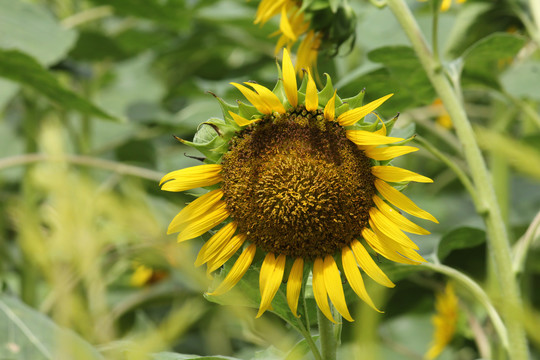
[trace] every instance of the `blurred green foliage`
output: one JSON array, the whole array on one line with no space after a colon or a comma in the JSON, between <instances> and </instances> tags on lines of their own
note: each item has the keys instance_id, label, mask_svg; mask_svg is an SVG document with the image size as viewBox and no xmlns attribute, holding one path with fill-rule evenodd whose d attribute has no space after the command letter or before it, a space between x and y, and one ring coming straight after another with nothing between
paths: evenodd
<instances>
[{"instance_id":1,"label":"blurred green foliage","mask_svg":"<svg viewBox=\"0 0 540 360\"><path fill-rule=\"evenodd\" d=\"M0 135L0 359L231 359L301 358L306 352L305 342L292 326L284 326L283 319L294 322L281 292L274 303L274 314L254 320L258 270L252 268L238 288L254 292L247 307L240 306L235 295L210 300L227 306L218 306L202 297L212 280L192 264L203 239L184 245L165 235L168 222L192 196L188 194L162 194L156 185L162 175L172 170L198 164L198 153L173 139L172 134L190 141L201 122L221 114L220 105L207 90L232 103L241 96L228 82L254 80L267 85L275 82L274 33L277 21L261 27L252 24L257 3L237 0L0 0ZM470 1L439 15L441 57L452 81L462 89L466 108L477 127L479 142L494 167L496 189L516 244L540 209L539 164L540 45L534 42L523 21L523 7L506 1ZM331 73L342 97L353 96L366 87L366 102L394 91L395 95L380 110L386 118L401 112L394 134L416 132L462 166L461 146L452 131L439 126L435 121L445 110L433 104L436 94L389 9L379 9L366 2L353 2L357 18L356 37L333 58L323 51L319 56L319 71ZM421 358L432 337L433 292L444 287L445 278L409 267L398 267L381 259L377 260L398 286L387 291L367 282L384 314L376 314L360 303L354 311L358 322L344 324L341 358L352 358L360 351L387 359ZM429 190L411 185L406 194L438 218L440 225L423 224L433 233L427 240L414 238L425 257L455 267L484 284L488 292L496 293L485 277L489 270L483 223L454 173L430 153L421 150L418 157L397 161L436 180ZM539 355L538 321L540 317L539 242L533 244L521 278L529 316L524 316L534 354ZM471 330L464 325L441 359L472 359L480 357ZM430 3L409 2L427 38L432 40ZM485 311L464 295L464 317L487 323ZM132 277L141 265L151 269L150 276L134 284ZM495 355L503 353L499 344L492 350ZM486 336L495 336L488 326Z\"/></svg>"}]
</instances>

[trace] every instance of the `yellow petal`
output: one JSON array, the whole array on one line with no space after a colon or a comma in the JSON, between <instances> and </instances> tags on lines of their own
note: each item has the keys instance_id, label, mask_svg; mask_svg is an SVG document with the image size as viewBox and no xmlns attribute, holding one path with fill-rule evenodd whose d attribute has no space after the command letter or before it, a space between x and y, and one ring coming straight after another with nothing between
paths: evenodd
<instances>
[{"instance_id":1,"label":"yellow petal","mask_svg":"<svg viewBox=\"0 0 540 360\"><path fill-rule=\"evenodd\" d=\"M297 85L296 74L288 52L286 48L284 48L283 51L282 69L283 75L283 82L286 96L291 106L296 107L298 103L298 98Z\"/></svg>"},{"instance_id":2,"label":"yellow petal","mask_svg":"<svg viewBox=\"0 0 540 360\"><path fill-rule=\"evenodd\" d=\"M397 157L403 155L420 150L414 147L408 146L388 146L390 147L374 148L376 147L365 149L365 154L372 159L381 161L385 160L389 160Z\"/></svg>"},{"instance_id":3,"label":"yellow petal","mask_svg":"<svg viewBox=\"0 0 540 360\"><path fill-rule=\"evenodd\" d=\"M347 307L342 285L340 274L334 259L331 255L326 255L324 262L324 280L327 292L333 304L339 313L347 320L351 322L354 321L351 316Z\"/></svg>"},{"instance_id":4,"label":"yellow petal","mask_svg":"<svg viewBox=\"0 0 540 360\"><path fill-rule=\"evenodd\" d=\"M360 120L373 111L385 102L389 98L394 94L390 94L369 103L359 108L353 109L346 112L340 115L337 120L340 125L345 126L349 126L353 125Z\"/></svg>"},{"instance_id":5,"label":"yellow petal","mask_svg":"<svg viewBox=\"0 0 540 360\"><path fill-rule=\"evenodd\" d=\"M162 178L159 184L161 186L161 190L178 192L200 187L210 186L222 181L222 178L220 174L222 166L218 164L205 164L174 171L169 173Z\"/></svg>"},{"instance_id":6,"label":"yellow petal","mask_svg":"<svg viewBox=\"0 0 540 360\"><path fill-rule=\"evenodd\" d=\"M383 215L377 208L373 207L369 211L370 216L369 223L372 229L378 228L380 231L394 241L404 246L412 248L418 251L418 246L413 242L401 231L397 225Z\"/></svg>"},{"instance_id":7,"label":"yellow petal","mask_svg":"<svg viewBox=\"0 0 540 360\"><path fill-rule=\"evenodd\" d=\"M252 124L260 120L261 119L250 120L246 119L243 117L231 111L229 111L229 113L233 118L237 125L241 126L242 127Z\"/></svg>"},{"instance_id":8,"label":"yellow petal","mask_svg":"<svg viewBox=\"0 0 540 360\"><path fill-rule=\"evenodd\" d=\"M270 306L272 301L280 286L282 282L285 265L286 256L282 254L277 257L277 258L274 264L272 271L269 275L266 282L264 289L260 289L261 293L261 302L258 313L256 318L260 317Z\"/></svg>"},{"instance_id":9,"label":"yellow petal","mask_svg":"<svg viewBox=\"0 0 540 360\"><path fill-rule=\"evenodd\" d=\"M450 8L452 0L443 0L440 8L442 12L444 12L448 10Z\"/></svg>"},{"instance_id":10,"label":"yellow petal","mask_svg":"<svg viewBox=\"0 0 540 360\"><path fill-rule=\"evenodd\" d=\"M420 208L406 196L382 180L376 179L375 181L375 185L380 194L393 205L408 213L412 215L420 218L425 219L438 223L437 219L430 214L426 211Z\"/></svg>"},{"instance_id":11,"label":"yellow petal","mask_svg":"<svg viewBox=\"0 0 540 360\"><path fill-rule=\"evenodd\" d=\"M364 247L358 240L354 240L351 244L351 248L358 263L364 272L375 281L384 286L389 287L394 287L395 285L377 265L370 255Z\"/></svg>"},{"instance_id":12,"label":"yellow petal","mask_svg":"<svg viewBox=\"0 0 540 360\"><path fill-rule=\"evenodd\" d=\"M335 115L335 99L337 91L335 91L333 96L328 102L324 109L324 116L327 121L334 121Z\"/></svg>"},{"instance_id":13,"label":"yellow petal","mask_svg":"<svg viewBox=\"0 0 540 360\"><path fill-rule=\"evenodd\" d=\"M380 129L375 131L374 133L375 133L386 136L387 134L387 130L385 125L381 118L375 113L374 114L378 119L378 120L381 124L382 125Z\"/></svg>"},{"instance_id":14,"label":"yellow petal","mask_svg":"<svg viewBox=\"0 0 540 360\"><path fill-rule=\"evenodd\" d=\"M430 232L414 223L405 217L395 210L389 205L382 200L379 196L375 195L372 199L381 212L401 229L407 232L422 235L426 235L431 233Z\"/></svg>"},{"instance_id":15,"label":"yellow petal","mask_svg":"<svg viewBox=\"0 0 540 360\"><path fill-rule=\"evenodd\" d=\"M298 302L302 284L303 276L303 272L304 262L302 258L297 258L293 264L288 278L287 285L286 293L287 297L287 301L292 313L295 317L299 317L297 313Z\"/></svg>"},{"instance_id":16,"label":"yellow petal","mask_svg":"<svg viewBox=\"0 0 540 360\"><path fill-rule=\"evenodd\" d=\"M224 226L211 237L203 246L199 252L197 258L195 262L195 266L201 266L212 258L216 257L217 255L234 234L237 228L237 222L230 222Z\"/></svg>"},{"instance_id":17,"label":"yellow petal","mask_svg":"<svg viewBox=\"0 0 540 360\"><path fill-rule=\"evenodd\" d=\"M376 311L381 312L374 304L371 298L367 292L360 272L357 265L354 255L351 249L347 246L342 248L342 262L345 275L351 287L356 294L365 302Z\"/></svg>"},{"instance_id":18,"label":"yellow petal","mask_svg":"<svg viewBox=\"0 0 540 360\"><path fill-rule=\"evenodd\" d=\"M272 273L276 263L277 259L276 259L274 254L272 253L267 253L261 267L259 278L259 288L262 294L263 289L265 289L268 281Z\"/></svg>"},{"instance_id":19,"label":"yellow petal","mask_svg":"<svg viewBox=\"0 0 540 360\"><path fill-rule=\"evenodd\" d=\"M271 91L265 87L259 84L248 82L244 82L253 88L259 95L261 100L271 109L271 113L276 112L281 113L285 113L285 109L283 105L277 96Z\"/></svg>"},{"instance_id":20,"label":"yellow petal","mask_svg":"<svg viewBox=\"0 0 540 360\"><path fill-rule=\"evenodd\" d=\"M364 228L362 231L362 235L371 248L386 258L392 261L399 263L414 265L418 264L418 262L409 259L397 253L396 246L394 246L398 244L392 242L387 244L380 240L378 236L372 231L370 229Z\"/></svg>"},{"instance_id":21,"label":"yellow petal","mask_svg":"<svg viewBox=\"0 0 540 360\"><path fill-rule=\"evenodd\" d=\"M414 250L410 248L395 242L390 238L383 233L377 228L372 228L373 232L377 235L381 242L383 244L393 251L406 258L414 262L415 264L427 261L423 257Z\"/></svg>"},{"instance_id":22,"label":"yellow petal","mask_svg":"<svg viewBox=\"0 0 540 360\"><path fill-rule=\"evenodd\" d=\"M332 316L330 308L328 301L327 291L325 283L324 272L324 262L322 258L318 258L314 261L313 268L313 284L312 282L314 296L317 304L320 309L323 313L331 322L336 323Z\"/></svg>"},{"instance_id":23,"label":"yellow petal","mask_svg":"<svg viewBox=\"0 0 540 360\"><path fill-rule=\"evenodd\" d=\"M391 166L372 166L371 169L373 175L382 180L389 182L394 182L411 181L427 183L431 183L434 181L431 179L426 177L405 169L400 168Z\"/></svg>"},{"instance_id":24,"label":"yellow petal","mask_svg":"<svg viewBox=\"0 0 540 360\"><path fill-rule=\"evenodd\" d=\"M247 100L254 106L255 106L258 111L263 114L272 114L272 109L267 103L263 101L262 97L256 92L251 90L243 85L236 83L229 83L234 86L239 90L240 90Z\"/></svg>"},{"instance_id":25,"label":"yellow petal","mask_svg":"<svg viewBox=\"0 0 540 360\"><path fill-rule=\"evenodd\" d=\"M297 38L292 28L287 15L287 7L283 6L281 10L280 27L281 32L286 36L292 41L296 41Z\"/></svg>"},{"instance_id":26,"label":"yellow petal","mask_svg":"<svg viewBox=\"0 0 540 360\"><path fill-rule=\"evenodd\" d=\"M181 210L173 219L170 224L168 228L167 234L181 231L187 223L209 211L221 199L223 195L223 191L220 189L216 189L205 194L199 197Z\"/></svg>"},{"instance_id":27,"label":"yellow petal","mask_svg":"<svg viewBox=\"0 0 540 360\"><path fill-rule=\"evenodd\" d=\"M236 285L239 280L243 277L245 273L248 269L252 262L256 252L256 247L254 243L244 250L235 263L223 281L213 292L208 294L214 296L220 295L226 292Z\"/></svg>"},{"instance_id":28,"label":"yellow petal","mask_svg":"<svg viewBox=\"0 0 540 360\"><path fill-rule=\"evenodd\" d=\"M213 210L206 213L193 220L188 224L184 228L178 235L177 241L180 242L187 240L192 239L203 234L219 224L229 217L229 212L227 211L225 202L220 201Z\"/></svg>"},{"instance_id":29,"label":"yellow petal","mask_svg":"<svg viewBox=\"0 0 540 360\"><path fill-rule=\"evenodd\" d=\"M262 23L263 24L267 22L271 18L279 13L280 6L286 2L286 0L263 0L259 5L257 10L256 17L254 21L254 24Z\"/></svg>"},{"instance_id":30,"label":"yellow petal","mask_svg":"<svg viewBox=\"0 0 540 360\"><path fill-rule=\"evenodd\" d=\"M305 104L307 110L309 111L313 111L317 110L318 106L318 94L316 86L311 74L310 70L308 68L308 82L306 91Z\"/></svg>"},{"instance_id":31,"label":"yellow petal","mask_svg":"<svg viewBox=\"0 0 540 360\"><path fill-rule=\"evenodd\" d=\"M394 137L390 137L367 131L361 130L346 130L346 137L355 144L359 146L372 146L388 144L403 141L406 139Z\"/></svg>"},{"instance_id":32,"label":"yellow petal","mask_svg":"<svg viewBox=\"0 0 540 360\"><path fill-rule=\"evenodd\" d=\"M233 256L236 252L243 244L245 242L246 236L245 234L238 234L230 239L216 257L208 260L207 268L207 272L210 273L216 270L220 267Z\"/></svg>"}]
</instances>

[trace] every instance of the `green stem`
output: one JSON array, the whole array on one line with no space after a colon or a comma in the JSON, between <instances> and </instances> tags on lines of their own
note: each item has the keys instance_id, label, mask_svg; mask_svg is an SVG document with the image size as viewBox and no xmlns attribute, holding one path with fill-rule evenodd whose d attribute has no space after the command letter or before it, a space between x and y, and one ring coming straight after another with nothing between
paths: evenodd
<instances>
[{"instance_id":1,"label":"green stem","mask_svg":"<svg viewBox=\"0 0 540 360\"><path fill-rule=\"evenodd\" d=\"M325 360L336 360L337 352L337 343L334 332L334 324L329 320L326 317L319 308L317 308L318 314L317 312L318 317L319 333L320 338L322 359Z\"/></svg>"},{"instance_id":2,"label":"green stem","mask_svg":"<svg viewBox=\"0 0 540 360\"><path fill-rule=\"evenodd\" d=\"M528 251L537 235L538 230L540 227L540 212L538 212L525 233L518 241L514 246L513 250L514 258L513 269L516 275L519 275L523 270L525 263L526 258Z\"/></svg>"},{"instance_id":3,"label":"green stem","mask_svg":"<svg viewBox=\"0 0 540 360\"><path fill-rule=\"evenodd\" d=\"M54 157L46 154L34 153L14 156L0 159L0 171L10 167L29 164L37 162L48 161L52 162L57 161L64 161L69 163L112 171L124 175L131 175L155 181L159 181L164 174L155 171L135 166L123 164L118 162L87 156L79 155L67 155L63 157Z\"/></svg>"},{"instance_id":4,"label":"green stem","mask_svg":"<svg viewBox=\"0 0 540 360\"><path fill-rule=\"evenodd\" d=\"M477 283L466 275L457 270L442 264L436 264L427 262L419 265L418 266L438 272L452 278L465 288L469 294L470 294L485 308L499 338L506 349L509 350L509 342L507 330L497 311L491 302L488 296Z\"/></svg>"},{"instance_id":5,"label":"green stem","mask_svg":"<svg viewBox=\"0 0 540 360\"><path fill-rule=\"evenodd\" d=\"M434 58L437 63L440 63L439 57L438 38L438 23L439 17L440 1L436 0L432 1L431 0L432 12L432 46L433 50Z\"/></svg>"},{"instance_id":6,"label":"green stem","mask_svg":"<svg viewBox=\"0 0 540 360\"><path fill-rule=\"evenodd\" d=\"M424 148L444 163L454 172L465 188L469 193L475 204L479 204L479 200L477 198L476 191L471 181L466 173L451 159L440 151L434 146L430 144L427 140L422 137L417 135L414 140L416 142L420 144Z\"/></svg>"},{"instance_id":7,"label":"green stem","mask_svg":"<svg viewBox=\"0 0 540 360\"><path fill-rule=\"evenodd\" d=\"M493 252L500 288L504 290L504 294L500 294L502 305L502 311L509 333L509 344L512 351L510 355L511 359L528 359L527 341L520 316L516 316L516 312L522 309L522 302L519 288L512 270L511 252L507 233L485 163L475 138L473 130L465 112L463 104L440 68L427 44L421 31L409 8L403 0L388 0L388 5L401 25L409 39L427 75L450 115L458 136L462 143L466 160L470 168L472 178L478 194L477 211L483 216L487 228L489 243Z\"/></svg>"},{"instance_id":8,"label":"green stem","mask_svg":"<svg viewBox=\"0 0 540 360\"><path fill-rule=\"evenodd\" d=\"M307 309L306 302L304 294L303 294L302 298L304 310L305 317L307 324L305 325L300 318L296 318L297 323L301 333L305 339L313 355L316 360L323 360L320 352L318 348L313 340L310 329L310 324Z\"/></svg>"}]
</instances>

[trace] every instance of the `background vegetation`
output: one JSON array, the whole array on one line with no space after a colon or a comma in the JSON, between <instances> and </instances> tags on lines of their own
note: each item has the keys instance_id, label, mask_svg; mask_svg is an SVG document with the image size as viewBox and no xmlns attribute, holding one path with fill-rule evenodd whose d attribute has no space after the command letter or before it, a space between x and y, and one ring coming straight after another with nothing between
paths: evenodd
<instances>
[{"instance_id":1,"label":"background vegetation","mask_svg":"<svg viewBox=\"0 0 540 360\"><path fill-rule=\"evenodd\" d=\"M209 90L232 103L241 96L228 82L254 80L269 86L276 80L273 32L278 28L277 20L260 27L252 24L258 3L233 0L0 0L0 303L0 359L191 359L181 354L220 355L244 359L300 358L305 352L301 345L289 352L302 337L271 313L256 321L254 308L210 303L202 295L213 281L192 265L203 239L177 245L174 237L164 235L169 222L191 195L161 193L156 182L167 172L198 163L199 154L176 141L172 135L190 140L200 123L222 112ZM524 1L469 1L439 15L438 30L442 60L453 84L460 88L479 143L487 156L500 206L517 256L514 263L526 306L516 314L527 330L532 356L540 356L540 249L534 239L538 228L540 204L540 32ZM396 135L418 134L419 156L401 161L405 167L435 179L433 186L408 186L407 195L439 219L440 225L421 224L433 233L416 241L426 259L457 269L482 285L496 308L504 295L494 279L483 220L455 173L430 148L444 152L454 165L464 168L463 151L446 113L402 30L388 8L380 9L367 2L351 2L357 16L356 41L346 41L335 58L321 48L318 70L331 74L341 95L349 97L366 87L366 102L394 91L395 95L379 109L386 118L400 112ZM344 324L340 353L343 358L421 359L429 347L433 334L434 293L443 289L448 278L426 268L393 265L380 262L397 286L389 291L369 282L370 291L385 314L376 313L359 301L354 307L356 322ZM506 358L497 337L484 306L470 293L457 286L460 308L457 332L440 359L473 359L481 357L486 343L494 358ZM429 2L408 2L429 42L433 16Z\"/></svg>"}]
</instances>

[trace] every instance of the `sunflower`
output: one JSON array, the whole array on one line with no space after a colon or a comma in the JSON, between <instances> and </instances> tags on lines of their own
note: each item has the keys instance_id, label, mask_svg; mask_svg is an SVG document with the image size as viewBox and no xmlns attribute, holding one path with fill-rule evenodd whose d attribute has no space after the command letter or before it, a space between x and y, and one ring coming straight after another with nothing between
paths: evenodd
<instances>
[{"instance_id":1,"label":"sunflower","mask_svg":"<svg viewBox=\"0 0 540 360\"><path fill-rule=\"evenodd\" d=\"M342 277L362 300L378 311L365 288L360 269L379 284L389 287L395 286L371 257L373 252L399 263L416 264L426 261L415 251L419 249L403 231L418 234L430 234L427 230L415 224L401 214L398 208L414 216L436 222L434 217L417 206L391 184L397 183L401 186L410 181L429 183L431 179L407 170L389 165L391 159L419 149L404 145L406 139L387 136L387 130L395 121L368 123L361 120L385 102L392 93L360 107L355 107L362 102L363 92L355 97L343 100L338 96L328 75L325 88L319 92L309 70L298 90L295 71L288 52L284 48L281 77L273 91L254 82L232 83L253 106L239 102L236 108L219 99L225 120L213 119L206 123L218 130L212 139L199 136L196 142L182 141L197 148L207 156L205 164L174 171L164 176L160 183L163 191L183 191L199 187L213 187L210 191L190 203L171 222L167 233L178 233L178 242L195 238L222 224L201 249L195 265L207 264L209 273L217 270L235 254L241 252L224 279L211 295L220 295L234 287L253 263L257 251L264 256L260 270L259 283L261 299L257 318L271 307L271 303L280 286L285 282L287 302L293 314L297 316L299 295L307 279L304 273L311 272L315 301L327 318L334 322L328 299L345 319L352 321L345 299Z\"/></svg>"},{"instance_id":2,"label":"sunflower","mask_svg":"<svg viewBox=\"0 0 540 360\"><path fill-rule=\"evenodd\" d=\"M456 331L459 312L458 300L453 287L449 282L443 291L436 295L436 304L435 304L437 312L432 318L432 322L435 328L434 337L432 344L426 355L426 359L434 359L439 356L452 339Z\"/></svg>"},{"instance_id":3,"label":"sunflower","mask_svg":"<svg viewBox=\"0 0 540 360\"><path fill-rule=\"evenodd\" d=\"M302 76L302 69L312 69L316 68L317 58L321 44L322 36L322 32L318 31L310 30L310 22L305 19L304 14L298 6L296 1L290 0L262 0L258 7L254 23L257 24L264 24L271 18L280 14L280 22L279 29L269 36L279 36L275 49L276 55L284 47L289 49L303 36L297 51L297 60L295 69Z\"/></svg>"}]
</instances>

